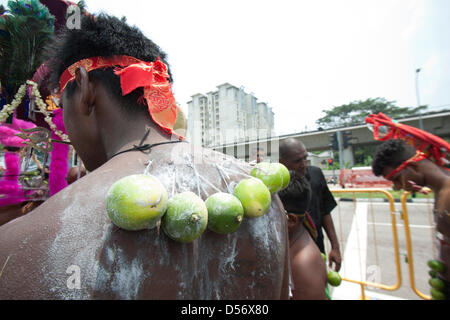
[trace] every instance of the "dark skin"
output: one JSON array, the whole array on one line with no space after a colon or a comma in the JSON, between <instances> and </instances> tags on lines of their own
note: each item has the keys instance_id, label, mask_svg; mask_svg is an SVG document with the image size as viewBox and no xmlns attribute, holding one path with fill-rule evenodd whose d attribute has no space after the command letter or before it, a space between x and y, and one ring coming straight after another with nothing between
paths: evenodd
<instances>
[{"instance_id":1,"label":"dark skin","mask_svg":"<svg viewBox=\"0 0 450 320\"><path fill-rule=\"evenodd\" d=\"M82 67L76 74L76 91L70 99L63 94L64 120L69 137L87 169L90 173L53 196L31 214L0 227L0 264L9 259L0 280L0 299L55 299L70 298L97 299L289 299L289 262L287 225L283 207L275 195L270 210L260 218L244 220L237 231L228 235L220 235L208 230L195 242L183 245L170 239L158 228L134 232L122 230L113 225L106 213L105 202L107 192L112 184L121 178L133 174L142 174L151 160L150 173L158 178L171 196L175 167L178 176L177 192L189 190L197 193L194 171L183 158L193 154L193 147L187 143L161 145L152 149L149 155L138 152L126 152L110 159L116 153L138 144L149 126L151 130L144 144L171 140L153 124L148 115L132 119L121 113L115 101L111 99L101 84L90 81L87 73ZM204 149L202 161L195 162L197 172L224 192L226 188L214 164L230 167L236 172L247 172L251 168L223 155ZM70 274L68 267L78 266L81 277L81 289L71 289L66 285ZM205 191L200 194L204 199L217 191L203 183ZM238 181L246 176L236 173L229 176L231 181Z\"/></svg>"},{"instance_id":2,"label":"dark skin","mask_svg":"<svg viewBox=\"0 0 450 320\"><path fill-rule=\"evenodd\" d=\"M300 221L297 215L290 213L288 217L289 236L292 278L294 288L292 289L293 299L298 300L326 300L325 290L327 282L327 277L326 266L319 249L308 232ZM307 155L306 150L299 148L289 148L292 152L283 158L280 157L279 162L283 164L290 170L296 171L303 175L306 173L306 163Z\"/></svg>"},{"instance_id":3,"label":"dark skin","mask_svg":"<svg viewBox=\"0 0 450 320\"><path fill-rule=\"evenodd\" d=\"M256 158L256 162L259 163L264 161L264 151L260 150L258 150Z\"/></svg>"},{"instance_id":4,"label":"dark skin","mask_svg":"<svg viewBox=\"0 0 450 320\"><path fill-rule=\"evenodd\" d=\"M27 202L23 202L18 204L0 207L0 226L5 224L30 212L39 206L44 201L31 201ZM78 179L78 175L79 167L72 167L69 171L67 175L66 180L68 184L72 184L74 182ZM83 166L81 169L80 178L86 175L86 171Z\"/></svg>"},{"instance_id":5,"label":"dark skin","mask_svg":"<svg viewBox=\"0 0 450 320\"><path fill-rule=\"evenodd\" d=\"M5 224L13 220L22 216L28 212L24 212L23 207L25 203L18 203L20 204L15 204L1 207L0 210L0 226Z\"/></svg>"},{"instance_id":6,"label":"dark skin","mask_svg":"<svg viewBox=\"0 0 450 320\"><path fill-rule=\"evenodd\" d=\"M325 263L318 248L296 214L288 214L289 237L292 275L294 286L292 293L294 300L326 300L325 288L327 283L327 276Z\"/></svg>"},{"instance_id":7,"label":"dark skin","mask_svg":"<svg viewBox=\"0 0 450 320\"><path fill-rule=\"evenodd\" d=\"M393 184L393 190L418 191L425 187L432 189L435 195L435 208L438 213L450 212L450 174L437 166L430 160L426 159L418 162L411 162L402 170L389 179ZM444 235L445 240L448 244L439 246L439 258L447 267L445 272L440 275L449 282L450 280L450 216L443 214L435 214L435 219L437 231ZM394 168L390 166L386 166L383 170L382 174L385 178Z\"/></svg>"},{"instance_id":8,"label":"dark skin","mask_svg":"<svg viewBox=\"0 0 450 320\"><path fill-rule=\"evenodd\" d=\"M70 168L66 177L66 180L68 184L71 184L80 179L86 175L86 170L82 165L81 169L78 167L74 167Z\"/></svg>"},{"instance_id":9,"label":"dark skin","mask_svg":"<svg viewBox=\"0 0 450 320\"><path fill-rule=\"evenodd\" d=\"M307 162L307 151L303 144L297 140L293 139L288 140L283 142L284 146L287 151L285 157L279 159L280 163L284 164L289 170L295 171L303 176L306 174ZM339 271L341 267L341 256L339 247L339 243L337 237L332 219L330 215L325 215L322 221L322 225L331 243L331 250L328 255L329 266L330 268L334 266L334 271Z\"/></svg>"}]
</instances>

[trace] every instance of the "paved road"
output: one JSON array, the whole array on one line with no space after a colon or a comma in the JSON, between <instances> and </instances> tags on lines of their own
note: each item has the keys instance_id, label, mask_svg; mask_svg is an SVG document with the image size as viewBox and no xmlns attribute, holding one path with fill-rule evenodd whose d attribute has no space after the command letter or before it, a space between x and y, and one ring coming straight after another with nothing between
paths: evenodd
<instances>
[{"instance_id":1,"label":"paved road","mask_svg":"<svg viewBox=\"0 0 450 320\"><path fill-rule=\"evenodd\" d=\"M340 274L345 278L357 280L361 279L390 286L395 285L398 281L395 262L393 230L390 212L388 203L378 202L366 202L358 201L357 203L340 201L340 205L332 213L333 219L341 246L341 251L344 258ZM428 274L429 269L426 264L429 259L434 258L436 254L432 239L433 224L431 214L432 202L428 203L408 203L408 213L413 253L414 281L417 289L425 295L429 295ZM395 203L395 213L400 256L401 276L401 287L394 291L389 291L373 288L366 289L366 295L372 299L396 299L423 300L411 289L408 263L407 254L404 221L400 218L401 208L400 203ZM341 286L331 290L333 299L359 299L361 295L361 289L359 285L344 281Z\"/></svg>"}]
</instances>

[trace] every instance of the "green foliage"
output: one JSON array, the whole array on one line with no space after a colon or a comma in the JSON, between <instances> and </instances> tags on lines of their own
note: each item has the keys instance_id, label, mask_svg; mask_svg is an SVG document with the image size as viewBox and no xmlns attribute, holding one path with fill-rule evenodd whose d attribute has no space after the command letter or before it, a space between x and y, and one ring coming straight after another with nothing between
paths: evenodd
<instances>
[{"instance_id":1,"label":"green foliage","mask_svg":"<svg viewBox=\"0 0 450 320\"><path fill-rule=\"evenodd\" d=\"M427 106L421 106L416 108L400 107L396 106L394 101L388 101L383 98L376 98L374 99L370 98L364 101L356 101L343 105L335 107L330 110L323 111L326 115L316 121L318 125L326 129L334 128L338 127L364 124L367 116L371 114L376 114L380 112L394 119L397 118L403 118L407 116L417 115L419 112L428 108Z\"/></svg>"},{"instance_id":2,"label":"green foliage","mask_svg":"<svg viewBox=\"0 0 450 320\"><path fill-rule=\"evenodd\" d=\"M42 52L44 48L54 31L54 22L55 18L50 13L47 7L43 5L37 0L10 0L8 3L8 9L4 19L4 31L0 36L0 80L2 84L6 89L8 93L10 102L20 86L27 80L31 78L36 70L42 63Z\"/></svg>"},{"instance_id":3,"label":"green foliage","mask_svg":"<svg viewBox=\"0 0 450 320\"><path fill-rule=\"evenodd\" d=\"M353 148L354 152L355 167L363 166L371 166L372 162L373 156L379 143L371 145L354 146Z\"/></svg>"}]
</instances>

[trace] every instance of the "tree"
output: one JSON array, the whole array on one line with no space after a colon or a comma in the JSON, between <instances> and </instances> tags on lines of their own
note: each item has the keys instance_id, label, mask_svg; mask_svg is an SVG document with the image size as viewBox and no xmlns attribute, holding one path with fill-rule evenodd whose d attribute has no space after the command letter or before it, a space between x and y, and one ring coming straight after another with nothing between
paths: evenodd
<instances>
[{"instance_id":1,"label":"tree","mask_svg":"<svg viewBox=\"0 0 450 320\"><path fill-rule=\"evenodd\" d=\"M2 30L0 34L0 81L7 94L7 102L11 102L19 87L32 77L34 73L43 61L41 54L44 48L53 34L54 28L54 18L50 13L48 9L37 0L23 0L19 1L8 1L9 11L2 7L0 9L0 26Z\"/></svg>"},{"instance_id":2,"label":"tree","mask_svg":"<svg viewBox=\"0 0 450 320\"><path fill-rule=\"evenodd\" d=\"M425 105L416 108L402 107L395 106L395 101L388 101L384 98L370 98L364 101L356 101L340 106L334 107L330 110L324 110L325 116L317 120L316 123L320 126L325 129L363 124L365 123L365 118L369 115L381 112L394 119L417 115L422 111L429 107Z\"/></svg>"}]
</instances>

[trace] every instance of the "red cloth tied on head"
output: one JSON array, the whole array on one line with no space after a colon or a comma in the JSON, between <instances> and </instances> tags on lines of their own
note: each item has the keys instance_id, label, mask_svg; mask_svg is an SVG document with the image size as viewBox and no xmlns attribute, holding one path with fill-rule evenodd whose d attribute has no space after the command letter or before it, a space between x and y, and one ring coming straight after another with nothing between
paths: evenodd
<instances>
[{"instance_id":1,"label":"red cloth tied on head","mask_svg":"<svg viewBox=\"0 0 450 320\"><path fill-rule=\"evenodd\" d=\"M79 67L83 67L89 72L97 69L114 67L114 73L120 77L122 91L122 95L126 95L138 88L143 88L144 92L143 98L146 100L149 113L153 120L165 133L177 135L181 139L185 138L173 131L177 116L181 111L176 104L169 79L168 69L166 65L159 59L153 62L145 62L130 56L113 56L111 57L93 57L81 60L75 63L66 69L60 78L60 85L61 95L69 82L75 80L75 72Z\"/></svg>"},{"instance_id":2,"label":"red cloth tied on head","mask_svg":"<svg viewBox=\"0 0 450 320\"><path fill-rule=\"evenodd\" d=\"M404 140L407 144L411 145L418 150L426 154L428 158L439 166L445 166L445 159L450 152L450 144L441 138L423 130L407 125L395 121L380 112L381 113L369 115L366 119L366 123L374 125L374 139L381 141L385 141L391 139L399 139ZM380 130L381 126L387 129L383 136L380 131Z\"/></svg>"},{"instance_id":3,"label":"red cloth tied on head","mask_svg":"<svg viewBox=\"0 0 450 320\"><path fill-rule=\"evenodd\" d=\"M441 138L423 130L397 122L380 112L377 114L371 114L366 119L366 123L373 125L374 129L373 132L375 140L384 141L391 139L400 139L413 146L417 151L416 155L402 163L399 167L390 172L385 178L389 179L396 173L404 169L410 162L417 162L426 159L432 160L435 164L448 170L446 167L447 158L450 153L450 144ZM387 129L383 136L381 133L380 129L383 127Z\"/></svg>"},{"instance_id":4,"label":"red cloth tied on head","mask_svg":"<svg viewBox=\"0 0 450 320\"><path fill-rule=\"evenodd\" d=\"M423 160L427 158L427 156L425 153L418 151L417 151L415 155L409 159L408 159L401 164L384 177L389 180L397 173L401 171L406 168L407 165L413 162L418 162Z\"/></svg>"}]
</instances>

